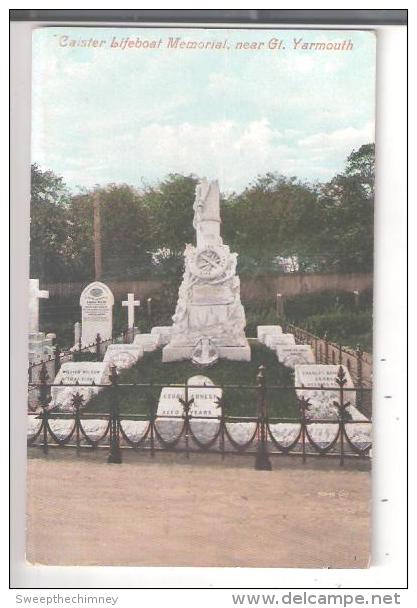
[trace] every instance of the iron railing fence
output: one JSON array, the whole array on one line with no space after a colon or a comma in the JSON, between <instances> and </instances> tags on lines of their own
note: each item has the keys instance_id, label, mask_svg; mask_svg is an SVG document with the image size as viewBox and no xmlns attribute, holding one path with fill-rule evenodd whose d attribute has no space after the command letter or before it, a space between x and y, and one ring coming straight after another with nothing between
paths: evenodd
<instances>
[{"instance_id":1,"label":"iron railing fence","mask_svg":"<svg viewBox=\"0 0 417 608\"><path fill-rule=\"evenodd\" d=\"M326 335L322 338L292 324L285 325L285 331L292 333L297 343L304 344L309 344L314 352L316 363L320 364L345 365L349 372L356 387L360 389L368 389L372 388L372 374L373 368L372 355L363 351L359 346L354 350L340 344L336 344L329 341ZM371 392L367 391L362 393L361 404L361 410L370 418L372 414L372 401L370 398Z\"/></svg>"},{"instance_id":2,"label":"iron railing fence","mask_svg":"<svg viewBox=\"0 0 417 608\"><path fill-rule=\"evenodd\" d=\"M102 340L100 334L97 334L96 339L92 344L82 346L80 338L78 346L70 350L61 350L58 343L55 346L54 354L48 356L48 358L36 363L29 363L28 370L28 405L30 410L36 403L36 385L41 385L48 382L53 383L63 363L73 361L79 357L82 357L91 353L95 361L102 361L109 345L114 344L132 343L137 332L135 328L126 328L119 334L113 336L107 340Z\"/></svg>"},{"instance_id":3,"label":"iron railing fence","mask_svg":"<svg viewBox=\"0 0 417 608\"><path fill-rule=\"evenodd\" d=\"M235 389L252 391L254 395L254 416L237 416L228 414L228 404L224 397L217 399L218 416L193 416L192 409L194 399L188 391L203 387L184 384L121 384L115 367L111 367L110 384L98 385L93 384L77 386L94 386L110 392L111 397L109 411L100 413L84 411L84 397L77 391L72 398L72 412L57 412L50 409L50 394L52 385L45 382L32 385L39 391L39 412L30 414L28 446L38 446L46 455L51 447L73 447L79 452L82 448L107 448L109 463L121 463L124 449L149 452L152 457L160 451L184 452L188 458L192 452L219 453L223 459L226 454L251 454L255 456L255 469L271 469L270 456L287 455L299 456L304 464L309 456L329 456L338 458L341 466L349 456L368 460L372 447L370 433L372 421L368 419L353 419L349 412L352 393L357 394L357 389L347 389L344 369L340 366L336 381L337 388L297 386L294 390L336 391L337 397L333 402L336 416L324 418L313 418L309 415L310 399L296 396L296 417L279 417L271 413L270 397L273 392L287 391L294 388L266 384L265 367L260 365L254 385L222 385L209 387L231 390ZM184 390L184 399L180 399L183 414L175 416L157 415L158 405L157 399L149 396L149 389L161 389L167 386ZM125 388L148 392L148 412L144 414L123 414L120 408L122 393Z\"/></svg>"}]
</instances>

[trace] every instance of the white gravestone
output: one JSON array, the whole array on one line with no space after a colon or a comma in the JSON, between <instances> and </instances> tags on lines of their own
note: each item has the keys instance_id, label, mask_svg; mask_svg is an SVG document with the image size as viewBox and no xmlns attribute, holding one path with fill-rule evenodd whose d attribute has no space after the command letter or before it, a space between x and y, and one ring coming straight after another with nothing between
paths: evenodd
<instances>
[{"instance_id":1,"label":"white gravestone","mask_svg":"<svg viewBox=\"0 0 417 608\"><path fill-rule=\"evenodd\" d=\"M216 417L220 415L220 410L216 400L221 398L222 394L221 388L213 388L213 382L207 377L200 375L187 379L188 391L188 400L195 399L190 408L190 415L197 417ZM179 399L185 400L186 393L185 388L173 387L164 387L161 392L158 405L157 416L182 416L185 411Z\"/></svg>"},{"instance_id":2,"label":"white gravestone","mask_svg":"<svg viewBox=\"0 0 417 608\"><path fill-rule=\"evenodd\" d=\"M262 342L263 344L265 341L266 335L274 335L281 334L282 332L282 327L278 325L270 325L268 326L257 326L257 335L258 341Z\"/></svg>"},{"instance_id":3,"label":"white gravestone","mask_svg":"<svg viewBox=\"0 0 417 608\"><path fill-rule=\"evenodd\" d=\"M133 343L137 345L141 345L145 353L146 352L151 352L156 351L160 344L159 341L159 334L152 334L149 333L145 334L139 334L135 336Z\"/></svg>"},{"instance_id":4,"label":"white gravestone","mask_svg":"<svg viewBox=\"0 0 417 608\"><path fill-rule=\"evenodd\" d=\"M134 293L127 293L127 301L122 301L122 306L127 307L128 311L128 328L130 329L134 327L135 323L135 307L140 307L140 300L134 300Z\"/></svg>"},{"instance_id":5,"label":"white gravestone","mask_svg":"<svg viewBox=\"0 0 417 608\"><path fill-rule=\"evenodd\" d=\"M90 346L95 344L98 333L102 341L110 340L112 336L112 314L114 302L114 296L108 287L103 283L96 281L87 286L83 291L80 298L80 303L82 310L82 333L81 337L82 347Z\"/></svg>"},{"instance_id":6,"label":"white gravestone","mask_svg":"<svg viewBox=\"0 0 417 608\"><path fill-rule=\"evenodd\" d=\"M109 367L116 366L117 372L131 367L136 364L138 360L142 359L144 351L142 344L110 344L107 349L103 360Z\"/></svg>"},{"instance_id":7,"label":"white gravestone","mask_svg":"<svg viewBox=\"0 0 417 608\"><path fill-rule=\"evenodd\" d=\"M98 386L74 386L78 380L79 385L86 384L91 385L94 381L95 385L110 384L109 376L110 372L108 365L103 362L67 362L62 365L53 383L59 385L62 381L63 386L51 386L51 406L63 411L73 411L72 400L74 395L79 394L83 397L83 406L95 395L102 389Z\"/></svg>"},{"instance_id":8,"label":"white gravestone","mask_svg":"<svg viewBox=\"0 0 417 608\"><path fill-rule=\"evenodd\" d=\"M300 345L295 344L291 345L279 344L276 347L276 351L279 362L288 367L293 368L297 365L302 364L315 364L315 359L314 354L310 345L306 344Z\"/></svg>"},{"instance_id":9,"label":"white gravestone","mask_svg":"<svg viewBox=\"0 0 417 608\"><path fill-rule=\"evenodd\" d=\"M29 333L39 333L39 299L45 299L49 298L49 292L45 290L39 290L39 279L29 279Z\"/></svg>"},{"instance_id":10,"label":"white gravestone","mask_svg":"<svg viewBox=\"0 0 417 608\"><path fill-rule=\"evenodd\" d=\"M276 350L277 345L290 345L295 344L295 340L294 335L290 333L286 334L285 332L281 334L266 334L264 342L267 347L273 350Z\"/></svg>"},{"instance_id":11,"label":"white gravestone","mask_svg":"<svg viewBox=\"0 0 417 608\"><path fill-rule=\"evenodd\" d=\"M296 365L295 370L295 386L300 387L305 386L309 389L296 389L297 397L310 398L310 416L317 418L337 417L337 409L332 402L336 401L339 402L339 388L337 381L340 365L324 365L314 364L312 365ZM346 391L344 394L344 401L351 404L347 409L354 420L366 420L366 417L361 414L355 407L356 401L356 391ZM354 385L349 372L346 366L342 366L345 376L346 381L344 388L349 389L353 389ZM322 387L327 388L334 388L334 391L328 391L320 390Z\"/></svg>"},{"instance_id":12,"label":"white gravestone","mask_svg":"<svg viewBox=\"0 0 417 608\"><path fill-rule=\"evenodd\" d=\"M54 350L53 341L56 336L52 334L45 335L44 333L39 331L39 300L49 298L49 291L39 289L39 279L29 279L29 321L28 344L28 357L30 363L37 363L47 359L54 354Z\"/></svg>"},{"instance_id":13,"label":"white gravestone","mask_svg":"<svg viewBox=\"0 0 417 608\"><path fill-rule=\"evenodd\" d=\"M165 345L169 343L172 333L172 326L156 326L151 329L151 335L159 335L159 344L161 345Z\"/></svg>"}]
</instances>

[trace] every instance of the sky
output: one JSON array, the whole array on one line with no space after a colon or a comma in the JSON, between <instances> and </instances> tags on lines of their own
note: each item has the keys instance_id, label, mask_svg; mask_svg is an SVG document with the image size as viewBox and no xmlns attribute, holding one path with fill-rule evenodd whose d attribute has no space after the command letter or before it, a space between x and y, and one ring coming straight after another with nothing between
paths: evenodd
<instances>
[{"instance_id":1,"label":"sky","mask_svg":"<svg viewBox=\"0 0 417 608\"><path fill-rule=\"evenodd\" d=\"M354 148L374 140L375 91L375 35L371 31L190 29L49 27L35 30L33 34L32 141L32 161L62 176L70 189L75 191L109 183L152 184L170 173L193 174L219 180L222 192L242 191L257 175L272 171L310 181L325 181L343 170L346 158ZM341 43L351 40L352 50L302 48L303 43ZM208 44L208 48L168 48L169 38L178 38L185 43ZM210 48L212 42L220 42L222 49ZM123 48L123 39L128 39L133 46ZM243 48L244 43L254 44L257 48Z\"/></svg>"}]
</instances>

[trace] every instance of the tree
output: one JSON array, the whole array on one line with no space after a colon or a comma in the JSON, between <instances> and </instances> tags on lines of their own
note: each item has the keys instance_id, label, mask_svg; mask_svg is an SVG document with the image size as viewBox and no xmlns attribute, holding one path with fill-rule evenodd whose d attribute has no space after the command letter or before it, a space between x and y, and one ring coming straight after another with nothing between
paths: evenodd
<instances>
[{"instance_id":1,"label":"tree","mask_svg":"<svg viewBox=\"0 0 417 608\"><path fill-rule=\"evenodd\" d=\"M261 272L271 272L274 268L274 262L279 257L290 257L295 255L300 259L314 250L315 236L320 224L320 219L315 209L317 196L314 188L293 178L289 178L273 173L258 177L241 195L229 197L224 204L222 212L225 239L239 255L240 271Z\"/></svg>"},{"instance_id":2,"label":"tree","mask_svg":"<svg viewBox=\"0 0 417 608\"><path fill-rule=\"evenodd\" d=\"M370 143L361 146L358 150L354 150L348 157L345 172L346 175L358 177L368 196L373 197L374 195L375 167L375 143Z\"/></svg>"},{"instance_id":3,"label":"tree","mask_svg":"<svg viewBox=\"0 0 417 608\"><path fill-rule=\"evenodd\" d=\"M68 269L66 254L67 234L68 234L67 213L69 194L62 178L50 171L42 171L36 163L31 166L31 210L30 233L31 242L30 257L30 276L46 281L63 280L66 276Z\"/></svg>"}]
</instances>

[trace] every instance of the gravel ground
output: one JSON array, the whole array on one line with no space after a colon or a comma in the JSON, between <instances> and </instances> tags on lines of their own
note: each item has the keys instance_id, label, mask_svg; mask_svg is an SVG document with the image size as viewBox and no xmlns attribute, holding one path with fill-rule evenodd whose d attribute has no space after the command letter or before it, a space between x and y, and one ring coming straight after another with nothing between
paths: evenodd
<instances>
[{"instance_id":1,"label":"gravel ground","mask_svg":"<svg viewBox=\"0 0 417 608\"><path fill-rule=\"evenodd\" d=\"M329 459L310 459L304 467L297 458L279 457L272 460L273 472L253 470L253 456L229 456L222 463L218 455L192 455L187 462L183 454L157 454L153 461L148 455L125 450L123 465L108 465L105 461L108 450L84 453L77 458L72 450L51 450L47 459L39 456L39 449L30 449L28 465L28 543L27 558L30 562L53 565L92 565L274 567L362 568L367 566L369 559L370 519L370 475L366 466L348 462L344 469Z\"/></svg>"}]
</instances>

